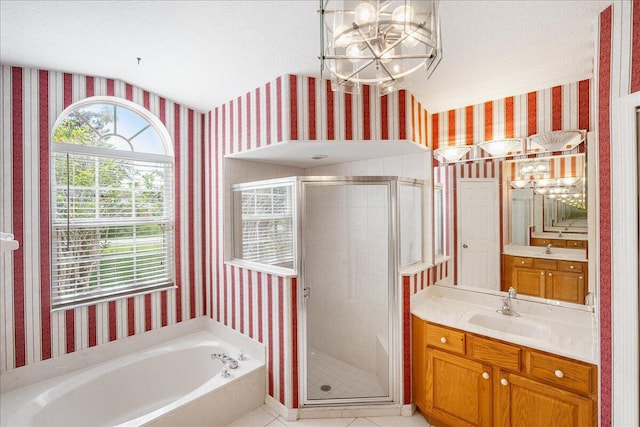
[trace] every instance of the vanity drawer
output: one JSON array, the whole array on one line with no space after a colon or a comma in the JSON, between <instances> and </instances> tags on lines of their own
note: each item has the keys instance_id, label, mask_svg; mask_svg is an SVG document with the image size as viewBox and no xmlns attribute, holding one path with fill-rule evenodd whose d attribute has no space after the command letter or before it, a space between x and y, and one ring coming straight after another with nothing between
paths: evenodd
<instances>
[{"instance_id":1,"label":"vanity drawer","mask_svg":"<svg viewBox=\"0 0 640 427\"><path fill-rule=\"evenodd\" d=\"M480 361L489 363L515 372L519 372L521 367L521 348L503 343L473 335L467 333L467 356Z\"/></svg>"},{"instance_id":2,"label":"vanity drawer","mask_svg":"<svg viewBox=\"0 0 640 427\"><path fill-rule=\"evenodd\" d=\"M546 246L550 244L554 247L566 247L566 240L562 239L558 239L538 238L532 238L531 241L531 246Z\"/></svg>"},{"instance_id":3,"label":"vanity drawer","mask_svg":"<svg viewBox=\"0 0 640 427\"><path fill-rule=\"evenodd\" d=\"M583 272L583 263L574 261L558 261L558 270L562 271L577 272Z\"/></svg>"},{"instance_id":4,"label":"vanity drawer","mask_svg":"<svg viewBox=\"0 0 640 427\"><path fill-rule=\"evenodd\" d=\"M556 270L557 268L557 261L555 260L546 259L542 258L536 258L533 260L533 264L534 268L539 269L552 270Z\"/></svg>"},{"instance_id":5,"label":"vanity drawer","mask_svg":"<svg viewBox=\"0 0 640 427\"><path fill-rule=\"evenodd\" d=\"M513 257L513 266L515 267L519 266L522 267L526 267L530 268L533 267L533 258L523 257L519 257L515 256L517 257Z\"/></svg>"},{"instance_id":6,"label":"vanity drawer","mask_svg":"<svg viewBox=\"0 0 640 427\"><path fill-rule=\"evenodd\" d=\"M443 349L459 354L464 355L465 353L465 333L460 331L438 326L432 324L428 324L426 338L427 342L427 346Z\"/></svg>"},{"instance_id":7,"label":"vanity drawer","mask_svg":"<svg viewBox=\"0 0 640 427\"><path fill-rule=\"evenodd\" d=\"M527 373L533 377L542 380L579 392L591 395L595 394L596 371L595 366L588 364L534 351L528 351L526 357L526 365Z\"/></svg>"},{"instance_id":8,"label":"vanity drawer","mask_svg":"<svg viewBox=\"0 0 640 427\"><path fill-rule=\"evenodd\" d=\"M587 241L585 240L567 240L567 248L578 249L586 249L587 247Z\"/></svg>"}]
</instances>

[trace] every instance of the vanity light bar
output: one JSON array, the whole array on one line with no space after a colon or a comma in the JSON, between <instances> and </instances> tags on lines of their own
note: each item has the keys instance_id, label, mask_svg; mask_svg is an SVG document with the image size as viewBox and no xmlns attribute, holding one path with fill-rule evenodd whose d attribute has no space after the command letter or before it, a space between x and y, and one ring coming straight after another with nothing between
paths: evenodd
<instances>
[{"instance_id":1,"label":"vanity light bar","mask_svg":"<svg viewBox=\"0 0 640 427\"><path fill-rule=\"evenodd\" d=\"M486 141L471 145L456 144L452 146L442 147L434 150L434 156L443 164L447 164L470 161L476 161L497 158L502 158L521 155L547 153L572 150L586 140L586 130L565 130L540 133L524 138L509 138ZM471 151L470 159L464 156ZM488 156L482 156L483 151Z\"/></svg>"}]
</instances>

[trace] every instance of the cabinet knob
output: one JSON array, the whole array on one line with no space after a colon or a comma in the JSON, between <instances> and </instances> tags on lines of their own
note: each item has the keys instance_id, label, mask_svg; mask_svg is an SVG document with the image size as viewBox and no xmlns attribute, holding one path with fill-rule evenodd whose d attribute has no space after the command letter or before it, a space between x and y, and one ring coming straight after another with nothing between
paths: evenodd
<instances>
[{"instance_id":1,"label":"cabinet knob","mask_svg":"<svg viewBox=\"0 0 640 427\"><path fill-rule=\"evenodd\" d=\"M548 276L552 276L552 273L548 273Z\"/></svg>"},{"instance_id":2,"label":"cabinet knob","mask_svg":"<svg viewBox=\"0 0 640 427\"><path fill-rule=\"evenodd\" d=\"M525 261L521 261L521 264L525 264Z\"/></svg>"},{"instance_id":3,"label":"cabinet knob","mask_svg":"<svg viewBox=\"0 0 640 427\"><path fill-rule=\"evenodd\" d=\"M489 377L490 377L488 372L483 372L482 375L483 379L489 379Z\"/></svg>"},{"instance_id":4,"label":"cabinet knob","mask_svg":"<svg viewBox=\"0 0 640 427\"><path fill-rule=\"evenodd\" d=\"M574 269L575 267L572 265L570 265L570 269Z\"/></svg>"},{"instance_id":5,"label":"cabinet knob","mask_svg":"<svg viewBox=\"0 0 640 427\"><path fill-rule=\"evenodd\" d=\"M502 378L500 381L501 385L506 386L508 385L508 380L506 378Z\"/></svg>"},{"instance_id":6,"label":"cabinet knob","mask_svg":"<svg viewBox=\"0 0 640 427\"><path fill-rule=\"evenodd\" d=\"M541 271L540 274L543 275L544 275L544 271Z\"/></svg>"},{"instance_id":7,"label":"cabinet knob","mask_svg":"<svg viewBox=\"0 0 640 427\"><path fill-rule=\"evenodd\" d=\"M446 344L447 342L447 341L446 337L441 337L440 340L441 343Z\"/></svg>"},{"instance_id":8,"label":"cabinet knob","mask_svg":"<svg viewBox=\"0 0 640 427\"><path fill-rule=\"evenodd\" d=\"M554 373L557 378L563 378L564 376L564 375L563 371L559 370L555 370L555 372Z\"/></svg>"}]
</instances>

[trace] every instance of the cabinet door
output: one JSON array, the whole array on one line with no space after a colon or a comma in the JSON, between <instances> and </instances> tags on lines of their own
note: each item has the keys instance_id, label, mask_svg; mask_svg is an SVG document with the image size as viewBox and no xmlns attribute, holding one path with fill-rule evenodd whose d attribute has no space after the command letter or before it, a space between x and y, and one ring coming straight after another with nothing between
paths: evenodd
<instances>
[{"instance_id":1,"label":"cabinet door","mask_svg":"<svg viewBox=\"0 0 640 427\"><path fill-rule=\"evenodd\" d=\"M560 271L547 271L546 290L546 297L548 298L581 304L585 304L586 284L583 273L579 273Z\"/></svg>"},{"instance_id":2,"label":"cabinet door","mask_svg":"<svg viewBox=\"0 0 640 427\"><path fill-rule=\"evenodd\" d=\"M412 315L412 385L413 401L422 412L425 412L426 408L426 322Z\"/></svg>"},{"instance_id":3,"label":"cabinet door","mask_svg":"<svg viewBox=\"0 0 640 427\"><path fill-rule=\"evenodd\" d=\"M516 266L513 270L513 277L512 284L516 291L521 294L544 297L545 295L545 273L543 270L528 268L522 268Z\"/></svg>"},{"instance_id":4,"label":"cabinet door","mask_svg":"<svg viewBox=\"0 0 640 427\"><path fill-rule=\"evenodd\" d=\"M430 417L447 425L468 427L473 426L491 426L491 401L492 397L491 374L491 368L484 366L480 363L468 360L464 358L432 349L427 349L426 392L426 412Z\"/></svg>"},{"instance_id":5,"label":"cabinet door","mask_svg":"<svg viewBox=\"0 0 640 427\"><path fill-rule=\"evenodd\" d=\"M587 398L510 373L500 372L496 379L496 383L498 404L494 416L497 426L504 427L536 427L543 426L566 427L578 427L595 426L596 418L593 408L593 401Z\"/></svg>"}]
</instances>

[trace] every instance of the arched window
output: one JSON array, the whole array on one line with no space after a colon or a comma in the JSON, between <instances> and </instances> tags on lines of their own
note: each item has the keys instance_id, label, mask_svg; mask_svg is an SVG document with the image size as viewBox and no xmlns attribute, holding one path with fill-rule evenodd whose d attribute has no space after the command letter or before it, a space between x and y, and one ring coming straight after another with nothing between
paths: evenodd
<instances>
[{"instance_id":1,"label":"arched window","mask_svg":"<svg viewBox=\"0 0 640 427\"><path fill-rule=\"evenodd\" d=\"M159 120L148 111L133 103L114 97L92 97L79 102L66 109L54 125L51 151L52 309L63 308L174 287L174 261L173 154L168 132Z\"/></svg>"}]
</instances>

